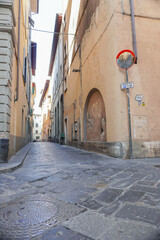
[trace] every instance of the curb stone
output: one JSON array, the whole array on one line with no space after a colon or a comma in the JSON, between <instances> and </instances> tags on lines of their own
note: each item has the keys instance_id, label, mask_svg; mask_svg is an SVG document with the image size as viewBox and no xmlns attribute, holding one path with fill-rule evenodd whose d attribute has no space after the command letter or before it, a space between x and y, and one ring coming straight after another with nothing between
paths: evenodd
<instances>
[{"instance_id":1,"label":"curb stone","mask_svg":"<svg viewBox=\"0 0 160 240\"><path fill-rule=\"evenodd\" d=\"M28 144L24 147L19 150L16 154L11 157L7 163L0 163L0 173L6 173L11 172L22 166L27 156L29 151L30 151L32 144L30 143Z\"/></svg>"}]
</instances>

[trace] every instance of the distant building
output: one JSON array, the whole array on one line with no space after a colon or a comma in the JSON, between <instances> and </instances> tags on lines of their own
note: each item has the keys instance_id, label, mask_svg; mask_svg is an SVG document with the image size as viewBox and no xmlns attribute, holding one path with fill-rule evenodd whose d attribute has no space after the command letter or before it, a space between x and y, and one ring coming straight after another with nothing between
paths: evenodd
<instances>
[{"instance_id":1,"label":"distant building","mask_svg":"<svg viewBox=\"0 0 160 240\"><path fill-rule=\"evenodd\" d=\"M51 78L50 82L51 100L51 135L53 139L56 143L60 141L61 133L62 135L64 130L63 125L63 107L64 103L63 102L64 96L64 92L63 71L63 36L62 34L53 34L53 39L51 53L49 68L49 75ZM57 13L56 18L54 32L59 33L61 32L62 15Z\"/></svg>"},{"instance_id":2,"label":"distant building","mask_svg":"<svg viewBox=\"0 0 160 240\"><path fill-rule=\"evenodd\" d=\"M39 107L41 108L42 124L42 128L41 133L42 137L42 141L48 141L50 136L51 136L51 121L50 117L51 105L51 94L49 86L50 84L50 80L46 80L42 95L40 100Z\"/></svg>"},{"instance_id":3,"label":"distant building","mask_svg":"<svg viewBox=\"0 0 160 240\"><path fill-rule=\"evenodd\" d=\"M34 125L33 128L33 141L41 141L42 139L42 118L40 114L35 114L37 113L33 114Z\"/></svg>"},{"instance_id":4,"label":"distant building","mask_svg":"<svg viewBox=\"0 0 160 240\"><path fill-rule=\"evenodd\" d=\"M34 109L35 105L36 91L37 93L36 88L36 83L34 82L32 82L31 95L31 102L30 106L31 106L30 112L30 116L31 128L31 140L33 140L33 135L34 129L33 131L34 127L34 112L35 110Z\"/></svg>"}]
</instances>

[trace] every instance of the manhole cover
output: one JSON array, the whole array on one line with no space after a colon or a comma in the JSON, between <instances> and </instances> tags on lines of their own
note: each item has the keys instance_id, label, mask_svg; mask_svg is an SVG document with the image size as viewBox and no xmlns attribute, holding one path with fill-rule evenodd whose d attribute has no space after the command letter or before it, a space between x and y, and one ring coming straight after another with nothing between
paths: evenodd
<instances>
[{"instance_id":1,"label":"manhole cover","mask_svg":"<svg viewBox=\"0 0 160 240\"><path fill-rule=\"evenodd\" d=\"M54 226L60 222L64 221L78 214L84 210L81 208L72 204L66 203L49 197L44 195L36 195L36 196L25 198L16 202L13 202L8 204L4 204L0 206L0 239L10 238L13 239L26 239L37 235L41 233L49 228Z\"/></svg>"}]
</instances>

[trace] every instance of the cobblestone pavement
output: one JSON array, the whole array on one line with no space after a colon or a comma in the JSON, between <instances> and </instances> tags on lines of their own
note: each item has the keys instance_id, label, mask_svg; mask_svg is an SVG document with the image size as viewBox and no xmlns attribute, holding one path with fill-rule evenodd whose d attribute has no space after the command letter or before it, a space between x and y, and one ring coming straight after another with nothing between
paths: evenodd
<instances>
[{"instance_id":1,"label":"cobblestone pavement","mask_svg":"<svg viewBox=\"0 0 160 240\"><path fill-rule=\"evenodd\" d=\"M36 240L138 240L160 240L160 158L148 159L126 160L112 158L106 156L52 143L33 143L28 153L22 166L14 171L6 173L0 173L0 240L11 240L16 239L25 240L29 239Z\"/></svg>"}]
</instances>

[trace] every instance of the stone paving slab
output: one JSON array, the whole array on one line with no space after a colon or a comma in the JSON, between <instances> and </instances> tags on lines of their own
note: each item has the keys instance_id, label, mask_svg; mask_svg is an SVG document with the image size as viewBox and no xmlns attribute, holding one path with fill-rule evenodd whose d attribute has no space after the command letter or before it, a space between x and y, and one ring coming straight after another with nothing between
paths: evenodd
<instances>
[{"instance_id":1,"label":"stone paving slab","mask_svg":"<svg viewBox=\"0 0 160 240\"><path fill-rule=\"evenodd\" d=\"M152 181L148 181L144 180L146 181L139 181L138 180L137 185L148 186L155 186L157 182ZM158 187L158 186L157 185L157 187Z\"/></svg>"},{"instance_id":2,"label":"stone paving slab","mask_svg":"<svg viewBox=\"0 0 160 240\"><path fill-rule=\"evenodd\" d=\"M136 184L136 185L131 186L131 189L137 191L141 191L142 192L156 194L160 195L160 189L155 187L145 186Z\"/></svg>"},{"instance_id":3,"label":"stone paving slab","mask_svg":"<svg viewBox=\"0 0 160 240\"><path fill-rule=\"evenodd\" d=\"M83 213L78 215L79 216L74 217L68 221L63 224L64 226L77 232L90 237L94 239L100 239L102 235L103 235L107 232L105 231L108 230L117 222L113 219L104 217L104 215L96 212L90 211L92 210L87 210L87 211Z\"/></svg>"},{"instance_id":4,"label":"stone paving slab","mask_svg":"<svg viewBox=\"0 0 160 240\"><path fill-rule=\"evenodd\" d=\"M109 188L111 189L107 189L95 197L96 200L104 202L108 204L113 202L120 196L123 191L119 189Z\"/></svg>"},{"instance_id":5,"label":"stone paving slab","mask_svg":"<svg viewBox=\"0 0 160 240\"><path fill-rule=\"evenodd\" d=\"M110 180L112 181L117 180L115 181L120 180L124 180L126 178L133 176L133 172L129 171L124 171L120 172L117 174L111 177Z\"/></svg>"},{"instance_id":6,"label":"stone paving slab","mask_svg":"<svg viewBox=\"0 0 160 240\"><path fill-rule=\"evenodd\" d=\"M132 220L139 221L152 224L156 226L160 226L160 210L153 208L142 206L132 205L126 204L115 216L118 218L120 218Z\"/></svg>"},{"instance_id":7,"label":"stone paving slab","mask_svg":"<svg viewBox=\"0 0 160 240\"><path fill-rule=\"evenodd\" d=\"M145 177L145 180L150 181L156 181L156 182L160 180L160 176L159 173L160 169L158 170L159 169L154 169L154 171L152 170L153 173L148 175L148 176Z\"/></svg>"},{"instance_id":8,"label":"stone paving slab","mask_svg":"<svg viewBox=\"0 0 160 240\"><path fill-rule=\"evenodd\" d=\"M88 237L73 231L62 226L58 226L56 227L44 232L44 233L36 237L29 239L32 240L93 240L92 238Z\"/></svg>"},{"instance_id":9,"label":"stone paving slab","mask_svg":"<svg viewBox=\"0 0 160 240\"><path fill-rule=\"evenodd\" d=\"M131 190L127 190L129 191L124 192L124 194L118 198L119 201L126 202L133 202L131 203L139 201L144 195L145 193L143 192Z\"/></svg>"},{"instance_id":10,"label":"stone paving slab","mask_svg":"<svg viewBox=\"0 0 160 240\"><path fill-rule=\"evenodd\" d=\"M117 221L117 223L108 231L101 237L101 240L159 240L160 238L160 230L157 229L150 226L139 224L133 222Z\"/></svg>"},{"instance_id":11,"label":"stone paving slab","mask_svg":"<svg viewBox=\"0 0 160 240\"><path fill-rule=\"evenodd\" d=\"M111 187L116 188L128 188L132 186L134 184L139 180L142 180L145 176L145 174L137 173L132 176L124 179L123 179L112 184L112 182L110 185Z\"/></svg>"},{"instance_id":12,"label":"stone paving slab","mask_svg":"<svg viewBox=\"0 0 160 240\"><path fill-rule=\"evenodd\" d=\"M82 206L83 206L89 209L96 210L100 209L103 205L99 202L89 198L89 199L82 201L79 202L79 205Z\"/></svg>"},{"instance_id":13,"label":"stone paving slab","mask_svg":"<svg viewBox=\"0 0 160 240\"><path fill-rule=\"evenodd\" d=\"M80 200L86 198L84 199L88 198L88 194L83 192L75 191L71 192L68 192L68 194L65 194L61 193L63 194L59 194L57 195L56 193L56 197L61 200L64 201L75 204L77 204Z\"/></svg>"},{"instance_id":14,"label":"stone paving slab","mask_svg":"<svg viewBox=\"0 0 160 240\"><path fill-rule=\"evenodd\" d=\"M148 205L149 206L155 206L159 208L160 208L160 198L159 194L155 194L150 193L146 194L142 199L141 202Z\"/></svg>"},{"instance_id":15,"label":"stone paving slab","mask_svg":"<svg viewBox=\"0 0 160 240\"><path fill-rule=\"evenodd\" d=\"M104 214L104 216L109 217L107 216L113 215L120 209L122 204L118 202L114 202L116 203L113 203L100 209L99 212L100 213Z\"/></svg>"}]
</instances>

